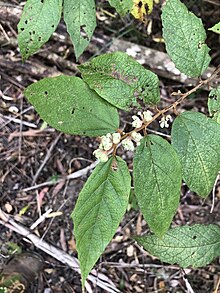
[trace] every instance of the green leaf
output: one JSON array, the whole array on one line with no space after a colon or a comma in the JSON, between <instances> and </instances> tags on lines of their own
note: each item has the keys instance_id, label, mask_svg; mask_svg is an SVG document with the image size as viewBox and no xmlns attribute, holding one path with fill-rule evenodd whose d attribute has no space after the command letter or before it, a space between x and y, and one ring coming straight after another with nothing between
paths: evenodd
<instances>
[{"instance_id":1,"label":"green leaf","mask_svg":"<svg viewBox=\"0 0 220 293\"><path fill-rule=\"evenodd\" d=\"M128 168L125 161L118 157L112 157L105 163L99 163L87 181L80 193L74 210L72 216L74 224L74 231L76 239L76 243L82 276L82 284L84 285L86 277L114 235L123 216L127 208L131 185L131 180Z\"/></svg>"},{"instance_id":2,"label":"green leaf","mask_svg":"<svg viewBox=\"0 0 220 293\"><path fill-rule=\"evenodd\" d=\"M220 86L218 86L218 87L211 90L209 94L208 103L208 108L210 116L214 116L211 118L216 121L216 122L220 124Z\"/></svg>"},{"instance_id":3,"label":"green leaf","mask_svg":"<svg viewBox=\"0 0 220 293\"><path fill-rule=\"evenodd\" d=\"M183 179L191 190L194 191L203 197L207 197L212 189L218 173L220 169L220 125L211 119L206 117L204 114L195 112L186 111L178 116L174 121L172 128L172 144L180 158L183 169Z\"/></svg>"},{"instance_id":4,"label":"green leaf","mask_svg":"<svg viewBox=\"0 0 220 293\"><path fill-rule=\"evenodd\" d=\"M68 32L73 43L76 57L77 60L88 45L93 34L94 30L96 26L96 15L95 4L94 0L64 0L64 20L66 24Z\"/></svg>"},{"instance_id":5,"label":"green leaf","mask_svg":"<svg viewBox=\"0 0 220 293\"><path fill-rule=\"evenodd\" d=\"M151 104L156 104L160 101L159 82L157 75L148 70L147 70L136 61L125 53L121 52L115 52L113 53L104 54L95 58L91 61L79 66L83 78L88 84L94 90L104 99L116 107L127 110L132 106L139 106L137 99L143 99L144 103Z\"/></svg>"},{"instance_id":6,"label":"green leaf","mask_svg":"<svg viewBox=\"0 0 220 293\"><path fill-rule=\"evenodd\" d=\"M24 7L23 13L18 25L18 42L22 57L25 60L31 55L38 51L38 50L43 44L47 42L50 37L55 30L60 21L62 9L62 0L43 0L45 1L28 0Z\"/></svg>"},{"instance_id":7,"label":"green leaf","mask_svg":"<svg viewBox=\"0 0 220 293\"><path fill-rule=\"evenodd\" d=\"M133 0L122 0L124 1L118 0L108 0L108 1L112 7L114 7L118 13L122 16L123 16L129 13L132 8L133 4Z\"/></svg>"},{"instance_id":8,"label":"green leaf","mask_svg":"<svg viewBox=\"0 0 220 293\"><path fill-rule=\"evenodd\" d=\"M167 0L165 5L162 10L163 35L165 42L167 51L172 60L180 71L191 77L195 77L199 76L205 71L209 64L211 59L208 53L210 50L205 43L206 33L202 23L201 19L196 16L192 13L188 11L185 5L179 0Z\"/></svg>"},{"instance_id":9,"label":"green leaf","mask_svg":"<svg viewBox=\"0 0 220 293\"><path fill-rule=\"evenodd\" d=\"M90 136L95 136L104 135L110 132L115 132L119 125L119 116L116 108L113 107L101 98L92 90L91 90L83 80L77 77L60 76L53 78L46 78L38 82L31 84L25 91L25 95L35 108L43 120L44 120L53 127L63 132L71 134L76 134Z\"/></svg>"},{"instance_id":10,"label":"green leaf","mask_svg":"<svg viewBox=\"0 0 220 293\"><path fill-rule=\"evenodd\" d=\"M137 149L134 158L134 187L136 196L141 210L145 219L149 225L150 229L158 236L160 237L164 235L168 229L178 206L180 195L181 181L182 177L181 166L178 156L172 146L165 140L159 136L151 135L147 135L141 142L140 146Z\"/></svg>"},{"instance_id":11,"label":"green leaf","mask_svg":"<svg viewBox=\"0 0 220 293\"><path fill-rule=\"evenodd\" d=\"M211 262L215 258L220 255L220 228L216 225L204 225L199 224L191 226L183 226L171 229L167 233L162 239L155 236L156 235L148 236L139 236L134 239L141 245L151 254L158 257L161 261L173 264L176 263L184 268L190 266L195 267L199 267L204 266Z\"/></svg>"},{"instance_id":12,"label":"green leaf","mask_svg":"<svg viewBox=\"0 0 220 293\"><path fill-rule=\"evenodd\" d=\"M218 22L218 23L213 26L214 27L212 27L208 29L216 33L220 34L220 22Z\"/></svg>"}]
</instances>

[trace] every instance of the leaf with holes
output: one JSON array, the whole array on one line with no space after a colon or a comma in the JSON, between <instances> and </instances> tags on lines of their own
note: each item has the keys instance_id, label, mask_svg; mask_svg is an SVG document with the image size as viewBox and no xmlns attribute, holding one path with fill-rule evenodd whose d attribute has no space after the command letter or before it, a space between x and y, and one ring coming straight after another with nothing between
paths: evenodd
<instances>
[{"instance_id":1,"label":"leaf with holes","mask_svg":"<svg viewBox=\"0 0 220 293\"><path fill-rule=\"evenodd\" d=\"M216 121L216 122L220 124L220 86L218 86L218 87L211 90L209 94L208 103L208 108L210 116L214 116L211 118Z\"/></svg>"},{"instance_id":2,"label":"leaf with holes","mask_svg":"<svg viewBox=\"0 0 220 293\"><path fill-rule=\"evenodd\" d=\"M205 43L206 33L201 20L196 16L192 13L188 11L185 5L179 0L167 0L162 10L163 37L164 37L167 52L178 69L183 73L189 76L194 77L200 76L204 72L208 66L211 59L208 53L210 50Z\"/></svg>"},{"instance_id":3,"label":"leaf with holes","mask_svg":"<svg viewBox=\"0 0 220 293\"><path fill-rule=\"evenodd\" d=\"M94 0L64 0L64 20L66 24L68 32L73 43L76 57L77 60L88 45L93 34L94 30L96 26L96 15L95 4Z\"/></svg>"},{"instance_id":4,"label":"leaf with holes","mask_svg":"<svg viewBox=\"0 0 220 293\"><path fill-rule=\"evenodd\" d=\"M146 20L146 16L152 12L153 8L153 0L141 0L143 1L137 0L133 0L133 6L131 12L132 15L137 19L138 19L143 22Z\"/></svg>"},{"instance_id":5,"label":"leaf with holes","mask_svg":"<svg viewBox=\"0 0 220 293\"><path fill-rule=\"evenodd\" d=\"M182 177L181 166L179 159L174 149L167 141L160 137L155 135L147 135L141 142L136 151L134 158L134 188L138 203L145 219L149 225L150 229L158 236L163 236L168 229L175 213L178 207L180 196L181 181Z\"/></svg>"},{"instance_id":6,"label":"leaf with holes","mask_svg":"<svg viewBox=\"0 0 220 293\"><path fill-rule=\"evenodd\" d=\"M62 7L62 0L46 0L44 1L28 0L24 7L23 13L18 25L18 42L21 54L24 60L33 54L37 52L42 45L47 42L50 37L55 30L59 22L61 17Z\"/></svg>"},{"instance_id":7,"label":"leaf with holes","mask_svg":"<svg viewBox=\"0 0 220 293\"><path fill-rule=\"evenodd\" d=\"M72 216L74 224L74 234L76 238L76 242L82 277L82 284L84 285L87 276L97 260L113 237L124 214L127 208L131 185L131 179L126 162L119 157L112 157L105 163L99 163L87 181L80 193L74 210Z\"/></svg>"},{"instance_id":8,"label":"leaf with holes","mask_svg":"<svg viewBox=\"0 0 220 293\"><path fill-rule=\"evenodd\" d=\"M104 99L116 107L125 110L129 110L131 106L140 106L137 100L143 100L144 103L156 105L160 101L159 82L157 75L146 69L131 57L122 52L116 52L112 53L104 54L95 58L91 61L79 66L84 81Z\"/></svg>"},{"instance_id":9,"label":"leaf with holes","mask_svg":"<svg viewBox=\"0 0 220 293\"><path fill-rule=\"evenodd\" d=\"M208 29L216 33L220 34L220 22L218 22L218 23L213 26L214 27L212 27Z\"/></svg>"},{"instance_id":10,"label":"leaf with holes","mask_svg":"<svg viewBox=\"0 0 220 293\"><path fill-rule=\"evenodd\" d=\"M53 78L46 78L38 82L31 84L25 91L25 95L35 108L38 113L39 113L40 117L53 127L65 133L92 136L104 135L110 132L115 132L119 126L119 116L116 108L115 108L101 98L92 90L91 90L83 80L77 77L60 76Z\"/></svg>"},{"instance_id":11,"label":"leaf with holes","mask_svg":"<svg viewBox=\"0 0 220 293\"><path fill-rule=\"evenodd\" d=\"M184 226L170 229L162 239L154 235L150 236L138 236L134 239L142 246L151 254L158 257L161 261L166 262L172 264L176 263L177 264L184 268L189 267L187 266L198 267L205 266L218 256L220 256L220 228L216 225L204 225L199 224L191 226Z\"/></svg>"},{"instance_id":12,"label":"leaf with holes","mask_svg":"<svg viewBox=\"0 0 220 293\"><path fill-rule=\"evenodd\" d=\"M108 1L112 7L114 7L118 13L122 16L123 16L130 12L131 8L132 8L133 2L132 0L122 0L124 1L118 0L108 0Z\"/></svg>"},{"instance_id":13,"label":"leaf with holes","mask_svg":"<svg viewBox=\"0 0 220 293\"><path fill-rule=\"evenodd\" d=\"M204 114L195 112L186 111L178 116L174 121L172 128L172 144L180 158L183 169L183 179L191 190L194 191L203 197L207 197L211 191L215 182L218 173L220 169L220 125L211 119L206 117Z\"/></svg>"}]
</instances>

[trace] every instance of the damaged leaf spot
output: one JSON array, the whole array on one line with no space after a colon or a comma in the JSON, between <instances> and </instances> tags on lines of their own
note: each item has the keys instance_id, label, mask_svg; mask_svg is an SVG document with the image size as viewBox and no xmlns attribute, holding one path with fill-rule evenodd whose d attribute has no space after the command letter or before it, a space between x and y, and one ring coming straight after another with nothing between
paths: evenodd
<instances>
[{"instance_id":1,"label":"damaged leaf spot","mask_svg":"<svg viewBox=\"0 0 220 293\"><path fill-rule=\"evenodd\" d=\"M133 6L131 12L132 15L137 19L138 19L143 22L146 22L146 16L152 12L153 6L153 0L142 0L144 1L137 0L133 0Z\"/></svg>"},{"instance_id":2,"label":"damaged leaf spot","mask_svg":"<svg viewBox=\"0 0 220 293\"><path fill-rule=\"evenodd\" d=\"M50 37L54 31L60 20L62 11L62 0L54 0L54 5L51 5L51 1L35 0L26 1L20 21L18 25L18 42L20 50L23 60L27 59L31 55L35 53ZM31 39L28 37L31 36Z\"/></svg>"},{"instance_id":3,"label":"damaged leaf spot","mask_svg":"<svg viewBox=\"0 0 220 293\"><path fill-rule=\"evenodd\" d=\"M80 35L85 39L88 41L89 41L89 37L86 31L85 32L86 25L84 24L80 26Z\"/></svg>"}]
</instances>

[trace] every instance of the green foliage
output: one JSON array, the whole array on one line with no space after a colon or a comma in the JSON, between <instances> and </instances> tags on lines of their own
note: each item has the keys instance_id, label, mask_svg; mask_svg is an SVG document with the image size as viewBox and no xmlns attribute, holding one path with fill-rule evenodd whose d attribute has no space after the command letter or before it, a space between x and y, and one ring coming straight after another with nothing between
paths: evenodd
<instances>
[{"instance_id":1,"label":"green foliage","mask_svg":"<svg viewBox=\"0 0 220 293\"><path fill-rule=\"evenodd\" d=\"M185 5L178 0L167 0L162 10L163 35L165 42L167 51L172 60L180 71L185 74L192 77L196 77L201 75L209 65L211 59L208 53L210 50L206 44L205 45L206 34L201 20L192 13L188 11Z\"/></svg>"},{"instance_id":2,"label":"green foliage","mask_svg":"<svg viewBox=\"0 0 220 293\"><path fill-rule=\"evenodd\" d=\"M208 29L216 33L220 34L220 22L218 22L218 23L213 26L214 27L212 27Z\"/></svg>"},{"instance_id":3,"label":"green foliage","mask_svg":"<svg viewBox=\"0 0 220 293\"><path fill-rule=\"evenodd\" d=\"M133 0L122 0L124 1L118 0L108 0L108 1L112 7L114 7L118 13L122 16L123 16L130 12L131 9L133 5Z\"/></svg>"},{"instance_id":4,"label":"green foliage","mask_svg":"<svg viewBox=\"0 0 220 293\"><path fill-rule=\"evenodd\" d=\"M173 217L176 212L179 203L181 183L182 176L181 169L181 165L178 157L172 146L165 140L159 136L151 135L147 135L141 142L140 146L137 149L134 158L134 168L133 172L134 176L134 183L135 193L141 210L145 219L149 225L151 230L158 236L160 237L165 234L169 227Z\"/></svg>"},{"instance_id":5,"label":"green foliage","mask_svg":"<svg viewBox=\"0 0 220 293\"><path fill-rule=\"evenodd\" d=\"M93 136L103 135L109 132L115 132L119 126L119 118L117 110L108 103L102 99L92 90L78 77L60 76L53 78L46 78L29 86L25 91L25 95L35 108L41 117L43 119L49 124L58 130L66 133Z\"/></svg>"},{"instance_id":6,"label":"green foliage","mask_svg":"<svg viewBox=\"0 0 220 293\"><path fill-rule=\"evenodd\" d=\"M95 4L94 0L64 0L64 20L67 26L68 32L74 45L76 60L80 56L88 45L90 41L96 26L96 15Z\"/></svg>"},{"instance_id":7,"label":"green foliage","mask_svg":"<svg viewBox=\"0 0 220 293\"><path fill-rule=\"evenodd\" d=\"M18 26L18 42L22 57L24 60L36 52L44 43L48 41L51 35L56 29L61 17L62 7L62 0L46 0L44 1L28 0L25 6L20 20Z\"/></svg>"},{"instance_id":8,"label":"green foliage","mask_svg":"<svg viewBox=\"0 0 220 293\"><path fill-rule=\"evenodd\" d=\"M220 86L218 86L218 87L211 90L209 95L208 102L208 108L210 116L214 116L212 118L218 123L220 124Z\"/></svg>"},{"instance_id":9,"label":"green foliage","mask_svg":"<svg viewBox=\"0 0 220 293\"><path fill-rule=\"evenodd\" d=\"M95 58L91 61L79 66L83 78L88 84L94 90L103 98L116 107L125 110L129 110L131 106L139 106L137 99L141 99L145 104L156 104L160 101L159 86L159 81L157 75L148 70L147 70L131 57L122 52L116 52L114 53L104 54Z\"/></svg>"},{"instance_id":10,"label":"green foliage","mask_svg":"<svg viewBox=\"0 0 220 293\"><path fill-rule=\"evenodd\" d=\"M128 168L125 161L124 161L119 157L112 157L105 163L99 163L89 178L81 191L72 216L74 224L74 230L80 266L82 273L82 284L84 285L86 277L103 251L114 235L125 212L127 207L131 185L131 180Z\"/></svg>"},{"instance_id":11,"label":"green foliage","mask_svg":"<svg viewBox=\"0 0 220 293\"><path fill-rule=\"evenodd\" d=\"M135 240L146 249L150 253L155 256L159 257L161 261L173 264L176 263L184 268L189 266L198 267L204 266L209 263L215 258L220 255L220 228L216 225L203 225L197 224L192 226L188 226L188 225L175 228L169 230L165 236L161 239L154 235L150 236L135 237Z\"/></svg>"},{"instance_id":12,"label":"green foliage","mask_svg":"<svg viewBox=\"0 0 220 293\"><path fill-rule=\"evenodd\" d=\"M142 246L165 262L176 263L182 266L204 266L220 254L220 227L213 225L206 226L202 225L185 226L168 230L177 209L180 196L181 180L183 179L191 190L206 198L212 189L220 167L220 86L212 90L209 95L208 106L209 112L213 119L207 118L204 114L187 111L177 116L172 127L171 144L161 137L147 134L147 126L160 117L160 127L169 127L170 117L166 116L167 112L177 107L184 99L203 85L208 84L214 75L205 81L201 81L196 87L185 94L181 94L179 99L161 111L154 106L154 117L150 110L146 111L146 105L156 106L160 101L159 82L157 75L146 69L125 53L117 52L99 56L86 63L79 66L83 78L63 76L52 78L46 78L31 85L26 89L25 94L42 118L53 127L65 133L92 136L101 136L99 147L93 154L105 163L100 161L81 191L72 216L83 285L90 271L112 238L128 206L129 196L132 204L137 201L148 224L154 235L135 238ZM163 35L168 53L178 69L189 76L200 76L210 63L209 49L205 43L206 34L200 19L186 9L180 0L167 0L162 13ZM18 40L23 59L36 52L49 38L60 20L63 1L36 1L30 0L26 3L20 23ZM95 28L95 7L94 0L64 0L63 5L64 18L75 49L77 60L88 44ZM130 151L134 150L134 141L137 146L133 164L134 189L136 197L132 196L131 179L127 165L120 157L116 156L117 148L121 146ZM127 111L135 107L144 109L132 117L134 130L126 133L119 128L119 116L117 108ZM122 16L132 7L133 1L108 0ZM136 12L140 13L137 0ZM153 5L153 1L144 1L152 4L149 8Z\"/></svg>"},{"instance_id":13,"label":"green foliage","mask_svg":"<svg viewBox=\"0 0 220 293\"><path fill-rule=\"evenodd\" d=\"M183 179L191 190L196 192L203 197L207 197L212 189L218 173L220 169L220 125L211 119L206 117L204 114L195 112L186 111L176 118L173 124L171 136L172 136L172 144L181 160L183 171Z\"/></svg>"}]
</instances>

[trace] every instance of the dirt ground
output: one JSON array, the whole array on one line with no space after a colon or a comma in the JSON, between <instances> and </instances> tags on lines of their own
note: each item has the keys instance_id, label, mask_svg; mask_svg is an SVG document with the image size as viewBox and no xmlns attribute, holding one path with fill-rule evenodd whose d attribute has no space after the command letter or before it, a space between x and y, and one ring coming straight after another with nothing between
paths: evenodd
<instances>
[{"instance_id":1,"label":"dirt ground","mask_svg":"<svg viewBox=\"0 0 220 293\"><path fill-rule=\"evenodd\" d=\"M12 229L14 222L26 229L64 253L64 256L77 257L73 232L73 226L70 216L80 191L90 173L86 167L91 166L95 159L92 153L98 146L98 141L87 137L73 136L60 133L44 123L23 95L23 90L30 84L45 77L62 74L79 75L76 65L108 50L114 39L127 41L154 49L161 53L165 51L164 43L158 41L161 37L160 4L156 5L147 25L139 23L130 16L120 18L106 1L97 1L97 13L98 25L91 43L76 64L72 45L62 21L50 40L39 52L22 63L17 43L17 25L25 1L6 0L0 3L0 166L0 208L14 221L6 225L0 220L0 260L2 269L14 251L37 253L43 262L43 268L36 279L32 281L27 292L35 293L46 292L81 292L80 276L73 267L59 260L59 255L50 255L20 233ZM176 265L168 265L151 256L137 245L132 239L132 235L145 233L149 230L132 197L128 210L113 239L95 266L95 272L102 273L110 285L112 291L101 289L96 281L88 281L92 292L172 292L218 293L218 283L220 276L220 263L218 258L204 268L182 270ZM213 203L212 194L205 200L200 198L183 185L179 209L173 221L173 226L197 223L211 223L220 224L220 188L217 183L215 190L214 209L210 214ZM202 18L206 29L220 20L220 0L206 0L192 1L182 1L197 15ZM184 92L190 89L190 85L172 80L163 73L160 82L162 102L158 107L163 107L175 100L171 93L180 90ZM200 90L196 95L192 95L178 110L192 109L207 113L207 90ZM220 36L208 31L207 45L211 48L212 67L220 65ZM43 219L34 229L30 230L31 226L49 209L56 214L52 218ZM122 121L127 130L130 126L131 113L121 113ZM124 156L132 171L132 153L128 152ZM156 123L151 130L161 131ZM169 130L162 133L166 135L170 135ZM71 179L73 174L78 174L75 179Z\"/></svg>"}]
</instances>

